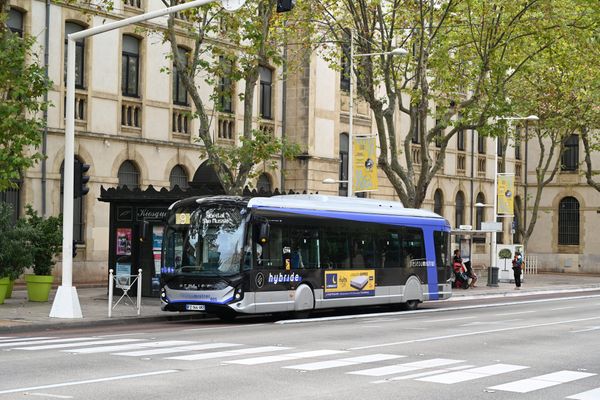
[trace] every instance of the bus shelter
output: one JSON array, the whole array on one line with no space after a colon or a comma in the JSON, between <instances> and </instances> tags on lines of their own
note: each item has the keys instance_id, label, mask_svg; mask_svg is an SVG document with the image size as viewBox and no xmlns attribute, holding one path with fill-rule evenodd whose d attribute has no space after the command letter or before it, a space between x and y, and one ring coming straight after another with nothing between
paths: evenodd
<instances>
[{"instance_id":1,"label":"bus shelter","mask_svg":"<svg viewBox=\"0 0 600 400\"><path fill-rule=\"evenodd\" d=\"M458 229L453 229L451 232L452 254L454 250L459 249L464 262L465 261L472 261L473 242L475 238L480 238L485 239L489 233L491 242L491 235L494 230L474 230L469 226L462 226ZM499 267L492 267L491 262L492 255L491 254L491 245L488 254L488 273L487 286L497 286L499 278Z\"/></svg>"}]
</instances>

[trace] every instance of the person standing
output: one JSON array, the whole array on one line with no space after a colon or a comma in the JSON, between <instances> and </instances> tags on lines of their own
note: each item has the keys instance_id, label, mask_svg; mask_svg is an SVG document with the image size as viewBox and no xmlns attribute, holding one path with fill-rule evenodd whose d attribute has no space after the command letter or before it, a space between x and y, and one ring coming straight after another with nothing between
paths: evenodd
<instances>
[{"instance_id":1,"label":"person standing","mask_svg":"<svg viewBox=\"0 0 600 400\"><path fill-rule=\"evenodd\" d=\"M519 290L521 286L521 278L523 259L521 253L518 251L516 251L514 257L512 261L512 267L514 272L515 286L516 284L515 290Z\"/></svg>"}]
</instances>

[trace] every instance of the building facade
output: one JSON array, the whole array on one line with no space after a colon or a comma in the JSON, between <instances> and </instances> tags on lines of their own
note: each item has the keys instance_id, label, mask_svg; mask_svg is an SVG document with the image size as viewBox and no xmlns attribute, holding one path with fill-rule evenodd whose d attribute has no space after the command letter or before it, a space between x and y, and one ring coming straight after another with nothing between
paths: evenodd
<instances>
[{"instance_id":1,"label":"building facade","mask_svg":"<svg viewBox=\"0 0 600 400\"><path fill-rule=\"evenodd\" d=\"M74 261L73 278L76 285L106 281L110 238L109 205L98 200L102 187L165 188L211 185L215 180L198 143L198 121L190 116L193 110L191 101L180 84L175 69L168 75L163 69L173 70L170 47L155 30L164 28L164 21L143 23L78 41L76 52L75 154L79 162L91 165L88 195L75 201L74 232L78 253ZM296 72L283 81L281 70L266 65L262 68L255 98L254 127L299 144L303 153L293 161L276 161L280 169L264 171L251 185L262 190L279 189L347 196L347 183L325 184L323 179L346 180L348 172L349 93L344 78L313 53ZM11 28L37 36L40 55L48 54L48 75L53 84L48 96L53 105L47 115L46 160L24 173L18 189L2 193L0 200L13 203L21 214L26 203L46 215L59 215L62 205L62 172L64 160L65 102L65 55L67 34L115 20L140 14L162 6L161 2L142 0L116 0L112 10L104 11L36 0L11 0ZM528 253L539 256L541 268L554 271L599 272L600 236L593 232L598 223L599 194L586 185L577 168L564 169L543 195L535 231L529 243ZM454 137L449 145L443 170L431 183L424 206L446 217L454 228L471 224L475 230L493 219L491 207L475 207L476 203L493 204L495 163L498 149L493 139L481 137L474 131L465 131ZM212 107L211 134L216 143L237 146L243 120L243 105L235 95L217 110L209 100L213 89L198 80L205 103ZM525 207L525 163L529 159L528 183L533 183L535 154L541 151L531 144L526 155L522 142L510 143L506 148L506 161L499 169L514 173L517 185L515 203ZM368 135L375 131L368 105L356 100L354 112L354 134ZM490 237L478 239L472 249L473 264L488 265ZM372 198L399 199L381 171L378 190L364 194ZM497 239L504 243L521 242L512 231L513 218L502 218L503 228ZM182 52L193 48L193 43L181 31ZM401 121L401 132L408 132L408 121ZM237 92L242 92L244 82L235 82ZM580 161L582 149L573 150ZM572 221L576 210L578 217L577 225ZM54 273L60 277L60 262ZM529 194L534 193L535 187L529 186ZM188 23L181 18L177 24ZM149 29L142 34L140 28Z\"/></svg>"}]
</instances>

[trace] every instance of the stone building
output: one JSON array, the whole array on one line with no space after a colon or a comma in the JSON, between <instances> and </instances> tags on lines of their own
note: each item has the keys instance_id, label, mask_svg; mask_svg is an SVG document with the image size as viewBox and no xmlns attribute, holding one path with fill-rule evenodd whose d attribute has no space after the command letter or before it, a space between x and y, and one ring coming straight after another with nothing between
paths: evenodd
<instances>
[{"instance_id":1,"label":"stone building","mask_svg":"<svg viewBox=\"0 0 600 400\"><path fill-rule=\"evenodd\" d=\"M193 104L178 84L176 71L172 74L161 73L161 68L171 68L170 48L158 34L143 34L133 25L77 42L75 155L79 162L91 165L89 195L75 201L74 220L74 237L77 241L77 255L74 261L74 284L96 283L106 279L111 234L108 203L99 201L102 187L154 188L203 187L214 183L214 175L201 156L201 144L197 143L198 122L189 116ZM254 126L300 144L304 151L295 161L276 161L283 170L267 170L250 185L267 190L276 189L347 196L347 184L324 184L323 179L346 180L348 166L349 96L342 78L316 55L312 55L301 70L283 81L280 69L266 65L262 68L255 107ZM79 5L63 5L37 0L11 0L10 26L12 30L26 32L37 37L41 59L47 49L48 75L53 84L47 98L55 105L48 112L45 139L46 160L24 173L18 189L0 193L0 199L15 204L20 214L29 203L46 216L61 213L62 195L61 191L65 121L65 35L110 21L140 14L162 6L161 2L144 0L115 0L114 10L86 13ZM538 255L543 269L598 273L600 235L594 235L592 226L599 226L597 206L600 195L587 186L575 167L564 171L544 194L538 224L529 245L529 253ZM496 147L493 139L478 136L477 132L465 131L455 137L449 145L443 171L431 183L424 206L446 217L453 227L472 225L474 229L493 219L491 207L475 207L476 203L493 204ZM234 95L225 111L209 110L212 116L211 133L216 142L235 146L242 126L243 106ZM522 142L507 146L505 172L515 172L517 185L515 201L524 205L525 158L535 159L536 147L531 145L525 155ZM367 105L357 101L354 112L354 134L369 134L375 131ZM473 246L472 257L475 264L488 264L490 238L482 238ZM380 171L380 190L364 194L374 198L397 199L394 190ZM502 219L504 229L497 239L509 244L520 240L511 233L512 219ZM210 107L209 94L213 91L203 82L197 84L205 86L204 99ZM140 24L144 28L160 28L164 21ZM236 82L236 91L243 91L244 82ZM408 121L404 121L401 132L408 132ZM534 171L530 168L528 182L533 182ZM182 44L192 46L188 39L182 37ZM581 155L582 148L569 153ZM60 276L60 264L54 273ZM574 224L575 209L579 219Z\"/></svg>"}]
</instances>

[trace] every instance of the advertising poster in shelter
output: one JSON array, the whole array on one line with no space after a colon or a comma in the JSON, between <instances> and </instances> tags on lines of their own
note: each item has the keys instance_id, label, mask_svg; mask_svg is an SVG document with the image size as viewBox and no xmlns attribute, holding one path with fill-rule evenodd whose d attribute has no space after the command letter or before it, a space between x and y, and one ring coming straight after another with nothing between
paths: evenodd
<instances>
[{"instance_id":1,"label":"advertising poster in shelter","mask_svg":"<svg viewBox=\"0 0 600 400\"><path fill-rule=\"evenodd\" d=\"M116 256L126 256L131 255L132 233L132 228L117 228L116 243Z\"/></svg>"}]
</instances>

